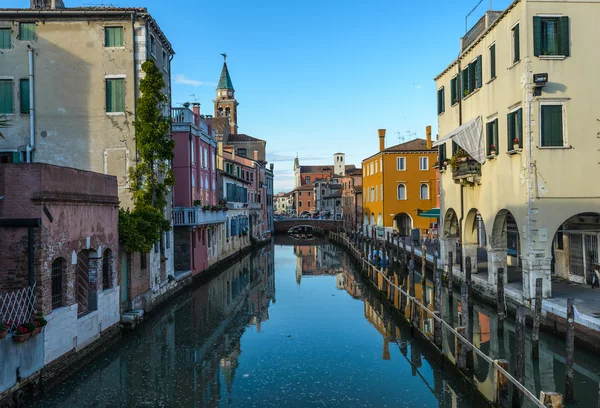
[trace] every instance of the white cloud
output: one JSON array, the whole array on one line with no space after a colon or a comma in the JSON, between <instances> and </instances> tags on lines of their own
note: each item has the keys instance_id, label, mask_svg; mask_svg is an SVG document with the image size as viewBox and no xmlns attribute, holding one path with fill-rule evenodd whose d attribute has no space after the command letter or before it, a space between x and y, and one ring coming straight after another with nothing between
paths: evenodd
<instances>
[{"instance_id":1,"label":"white cloud","mask_svg":"<svg viewBox=\"0 0 600 408\"><path fill-rule=\"evenodd\" d=\"M419 85L415 88L420 89L422 88L422 85Z\"/></svg>"},{"instance_id":2,"label":"white cloud","mask_svg":"<svg viewBox=\"0 0 600 408\"><path fill-rule=\"evenodd\" d=\"M188 78L183 74L176 74L174 80L175 78L175 83L180 84L188 85L196 87L201 86L212 86L216 84L209 82L204 82Z\"/></svg>"}]
</instances>

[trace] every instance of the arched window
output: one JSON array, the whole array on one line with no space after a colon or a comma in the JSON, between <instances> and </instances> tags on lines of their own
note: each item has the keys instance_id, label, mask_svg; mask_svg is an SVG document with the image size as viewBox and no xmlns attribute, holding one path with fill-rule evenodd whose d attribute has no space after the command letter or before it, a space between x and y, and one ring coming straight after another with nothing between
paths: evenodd
<instances>
[{"instance_id":1,"label":"arched window","mask_svg":"<svg viewBox=\"0 0 600 408\"><path fill-rule=\"evenodd\" d=\"M420 187L420 198L423 200L429 199L429 187L427 184L423 183Z\"/></svg>"},{"instance_id":2,"label":"arched window","mask_svg":"<svg viewBox=\"0 0 600 408\"><path fill-rule=\"evenodd\" d=\"M112 252L110 249L106 249L103 254L102 269L102 286L103 290L111 289L112 285L112 279L111 275L112 267Z\"/></svg>"},{"instance_id":3,"label":"arched window","mask_svg":"<svg viewBox=\"0 0 600 408\"><path fill-rule=\"evenodd\" d=\"M51 285L52 307L53 310L59 308L63 306L63 277L66 272L66 260L63 258L58 258L53 261L52 265L51 276Z\"/></svg>"},{"instance_id":4,"label":"arched window","mask_svg":"<svg viewBox=\"0 0 600 408\"><path fill-rule=\"evenodd\" d=\"M406 190L406 186L403 184L399 184L397 189L398 191L398 200L405 200L407 199Z\"/></svg>"}]
</instances>

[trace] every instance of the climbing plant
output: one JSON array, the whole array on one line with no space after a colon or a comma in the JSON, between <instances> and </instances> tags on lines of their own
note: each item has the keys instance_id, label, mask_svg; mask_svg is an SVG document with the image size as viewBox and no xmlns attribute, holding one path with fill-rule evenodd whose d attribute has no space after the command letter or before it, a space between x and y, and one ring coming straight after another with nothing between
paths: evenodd
<instances>
[{"instance_id":1,"label":"climbing plant","mask_svg":"<svg viewBox=\"0 0 600 408\"><path fill-rule=\"evenodd\" d=\"M10 121L5 116L1 115L0 116L0 129L7 128L10 126ZM4 139L5 138L2 132L0 130L0 138Z\"/></svg>"},{"instance_id":2,"label":"climbing plant","mask_svg":"<svg viewBox=\"0 0 600 408\"><path fill-rule=\"evenodd\" d=\"M138 159L137 164L129 168L130 187L133 197L134 210L128 210L121 209L119 213L119 230L120 238L126 249L131 252L149 252L154 244L159 241L162 233L170 230L170 222L164 216L169 189L174 183L174 177L169 164L173 157L174 142L170 136L171 124L170 119L162 115L162 107L167 106L168 98L163 92L165 85L161 72L152 59L148 60L141 67L146 76L140 80L140 90L142 95L137 102L136 119L133 124L135 129L135 137L138 153Z\"/></svg>"}]
</instances>

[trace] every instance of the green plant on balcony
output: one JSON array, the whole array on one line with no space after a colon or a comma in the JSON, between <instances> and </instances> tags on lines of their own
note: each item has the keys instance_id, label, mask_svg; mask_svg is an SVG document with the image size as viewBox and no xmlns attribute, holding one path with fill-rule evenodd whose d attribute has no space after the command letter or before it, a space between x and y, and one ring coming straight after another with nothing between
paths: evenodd
<instances>
[{"instance_id":1,"label":"green plant on balcony","mask_svg":"<svg viewBox=\"0 0 600 408\"><path fill-rule=\"evenodd\" d=\"M205 211L210 211L212 207L209 205L204 205L203 207L202 205L202 210Z\"/></svg>"},{"instance_id":2,"label":"green plant on balcony","mask_svg":"<svg viewBox=\"0 0 600 408\"><path fill-rule=\"evenodd\" d=\"M193 205L196 207L201 207L202 205L202 204L201 200L194 200Z\"/></svg>"},{"instance_id":3,"label":"green plant on balcony","mask_svg":"<svg viewBox=\"0 0 600 408\"><path fill-rule=\"evenodd\" d=\"M10 121L5 116L1 115L0 116L0 129L6 128L10 127ZM0 138L4 139L5 138L2 132L0 130Z\"/></svg>"},{"instance_id":4,"label":"green plant on balcony","mask_svg":"<svg viewBox=\"0 0 600 408\"><path fill-rule=\"evenodd\" d=\"M457 169L462 163L466 161L468 154L462 149L458 149L456 152L449 161L449 163L453 170Z\"/></svg>"}]
</instances>

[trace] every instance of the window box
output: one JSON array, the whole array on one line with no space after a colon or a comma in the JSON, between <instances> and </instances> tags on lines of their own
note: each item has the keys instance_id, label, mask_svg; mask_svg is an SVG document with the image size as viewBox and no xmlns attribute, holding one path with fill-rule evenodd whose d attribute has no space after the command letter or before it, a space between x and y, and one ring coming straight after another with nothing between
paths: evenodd
<instances>
[{"instance_id":1,"label":"window box","mask_svg":"<svg viewBox=\"0 0 600 408\"><path fill-rule=\"evenodd\" d=\"M518 149L515 149L507 151L507 154L510 156L517 154L519 154L523 151L522 150L521 148L516 148Z\"/></svg>"}]
</instances>

